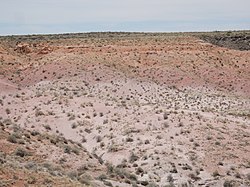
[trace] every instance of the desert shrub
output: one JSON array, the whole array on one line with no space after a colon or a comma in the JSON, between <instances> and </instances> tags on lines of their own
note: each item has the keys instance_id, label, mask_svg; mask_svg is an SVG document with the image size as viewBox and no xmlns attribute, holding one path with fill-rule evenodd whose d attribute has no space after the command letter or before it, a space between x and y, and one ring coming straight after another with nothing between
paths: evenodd
<instances>
[{"instance_id":1,"label":"desert shrub","mask_svg":"<svg viewBox=\"0 0 250 187\"><path fill-rule=\"evenodd\" d=\"M110 174L114 172L114 166L112 164L108 163L106 165L107 168L107 172Z\"/></svg>"},{"instance_id":2,"label":"desert shrub","mask_svg":"<svg viewBox=\"0 0 250 187\"><path fill-rule=\"evenodd\" d=\"M133 181L131 181L131 183L132 187L138 187L137 182Z\"/></svg>"},{"instance_id":3,"label":"desert shrub","mask_svg":"<svg viewBox=\"0 0 250 187\"><path fill-rule=\"evenodd\" d=\"M190 173L188 176L192 179L196 181L200 179L200 177L198 177L196 173Z\"/></svg>"},{"instance_id":4,"label":"desert shrub","mask_svg":"<svg viewBox=\"0 0 250 187\"><path fill-rule=\"evenodd\" d=\"M139 157L136 155L135 154L133 151L130 155L129 160L130 163L132 163L138 160Z\"/></svg>"},{"instance_id":5,"label":"desert shrub","mask_svg":"<svg viewBox=\"0 0 250 187\"><path fill-rule=\"evenodd\" d=\"M36 117L44 115L44 114L41 110L37 110L36 109L35 114Z\"/></svg>"},{"instance_id":6,"label":"desert shrub","mask_svg":"<svg viewBox=\"0 0 250 187\"><path fill-rule=\"evenodd\" d=\"M166 129L167 128L169 127L169 124L166 122L164 122L163 125Z\"/></svg>"},{"instance_id":7,"label":"desert shrub","mask_svg":"<svg viewBox=\"0 0 250 187\"><path fill-rule=\"evenodd\" d=\"M92 177L90 175L86 174L83 174L77 178L80 183L90 186L91 184Z\"/></svg>"},{"instance_id":8,"label":"desert shrub","mask_svg":"<svg viewBox=\"0 0 250 187\"><path fill-rule=\"evenodd\" d=\"M13 123L13 128L12 126L14 133L15 133L20 136L21 139L21 135L22 129L21 131L20 125L14 124Z\"/></svg>"},{"instance_id":9,"label":"desert shrub","mask_svg":"<svg viewBox=\"0 0 250 187\"><path fill-rule=\"evenodd\" d=\"M53 180L49 178L45 178L43 181L43 184L47 186L51 186L51 183L53 183Z\"/></svg>"},{"instance_id":10,"label":"desert shrub","mask_svg":"<svg viewBox=\"0 0 250 187\"><path fill-rule=\"evenodd\" d=\"M91 133L91 129L85 128L84 131L88 133L88 134Z\"/></svg>"},{"instance_id":11,"label":"desert shrub","mask_svg":"<svg viewBox=\"0 0 250 187\"><path fill-rule=\"evenodd\" d=\"M23 139L19 139L18 142L18 144L25 144L25 141Z\"/></svg>"},{"instance_id":12,"label":"desert shrub","mask_svg":"<svg viewBox=\"0 0 250 187\"><path fill-rule=\"evenodd\" d=\"M111 182L107 181L103 181L104 185L112 187L113 186Z\"/></svg>"},{"instance_id":13,"label":"desert shrub","mask_svg":"<svg viewBox=\"0 0 250 187\"><path fill-rule=\"evenodd\" d=\"M113 144L111 144L108 148L108 152L117 152L119 149L117 145Z\"/></svg>"},{"instance_id":14,"label":"desert shrub","mask_svg":"<svg viewBox=\"0 0 250 187\"><path fill-rule=\"evenodd\" d=\"M28 151L27 150L20 147L18 147L15 152L15 155L18 156L22 157L27 156L29 156L30 155Z\"/></svg>"},{"instance_id":15,"label":"desert shrub","mask_svg":"<svg viewBox=\"0 0 250 187\"><path fill-rule=\"evenodd\" d=\"M162 139L162 136L161 135L157 135L156 138L157 139Z\"/></svg>"},{"instance_id":16,"label":"desert shrub","mask_svg":"<svg viewBox=\"0 0 250 187\"><path fill-rule=\"evenodd\" d=\"M56 170L54 166L53 168L53 165L51 163L45 162L42 164L43 167L47 169L47 172L48 170L51 174L54 170Z\"/></svg>"},{"instance_id":17,"label":"desert shrub","mask_svg":"<svg viewBox=\"0 0 250 187\"><path fill-rule=\"evenodd\" d=\"M102 149L105 145L105 143L103 142L102 143L101 141L100 146Z\"/></svg>"},{"instance_id":18,"label":"desert shrub","mask_svg":"<svg viewBox=\"0 0 250 187\"><path fill-rule=\"evenodd\" d=\"M128 184L131 184L131 181L129 179L125 179L124 182Z\"/></svg>"},{"instance_id":19,"label":"desert shrub","mask_svg":"<svg viewBox=\"0 0 250 187\"><path fill-rule=\"evenodd\" d=\"M216 140L215 145L221 145L221 144L218 140L217 142Z\"/></svg>"},{"instance_id":20,"label":"desert shrub","mask_svg":"<svg viewBox=\"0 0 250 187\"><path fill-rule=\"evenodd\" d=\"M97 143L101 142L102 140L102 138L99 134L96 138Z\"/></svg>"},{"instance_id":21,"label":"desert shrub","mask_svg":"<svg viewBox=\"0 0 250 187\"><path fill-rule=\"evenodd\" d=\"M12 143L19 143L20 140L18 140L22 138L21 135L22 134L17 133L13 133L11 134L7 137L7 141L11 142Z\"/></svg>"},{"instance_id":22,"label":"desert shrub","mask_svg":"<svg viewBox=\"0 0 250 187\"><path fill-rule=\"evenodd\" d=\"M164 112L163 116L164 120L168 119L168 113Z\"/></svg>"},{"instance_id":23,"label":"desert shrub","mask_svg":"<svg viewBox=\"0 0 250 187\"><path fill-rule=\"evenodd\" d=\"M71 179L76 179L78 177L78 173L76 171L72 171L68 173L67 176Z\"/></svg>"},{"instance_id":24,"label":"desert shrub","mask_svg":"<svg viewBox=\"0 0 250 187\"><path fill-rule=\"evenodd\" d=\"M70 154L72 149L71 148L70 146L66 145L64 147L64 153Z\"/></svg>"},{"instance_id":25,"label":"desert shrub","mask_svg":"<svg viewBox=\"0 0 250 187\"><path fill-rule=\"evenodd\" d=\"M169 182L173 182L174 180L174 179L171 174L167 176L167 181Z\"/></svg>"},{"instance_id":26,"label":"desert shrub","mask_svg":"<svg viewBox=\"0 0 250 187\"><path fill-rule=\"evenodd\" d=\"M136 170L136 174L138 175L145 172L144 171L141 167L140 168L139 166Z\"/></svg>"},{"instance_id":27,"label":"desert shrub","mask_svg":"<svg viewBox=\"0 0 250 187\"><path fill-rule=\"evenodd\" d=\"M74 147L72 148L71 149L71 150L74 154L79 155L80 153L78 148Z\"/></svg>"},{"instance_id":28,"label":"desert shrub","mask_svg":"<svg viewBox=\"0 0 250 187\"><path fill-rule=\"evenodd\" d=\"M83 136L81 142L83 143L87 142L86 138L84 137Z\"/></svg>"},{"instance_id":29,"label":"desert shrub","mask_svg":"<svg viewBox=\"0 0 250 187\"><path fill-rule=\"evenodd\" d=\"M146 186L150 183L147 181L140 181L140 184L144 186Z\"/></svg>"},{"instance_id":30,"label":"desert shrub","mask_svg":"<svg viewBox=\"0 0 250 187\"><path fill-rule=\"evenodd\" d=\"M11 142L12 143L17 143L17 139L15 135L12 134L7 137L7 141Z\"/></svg>"},{"instance_id":31,"label":"desert shrub","mask_svg":"<svg viewBox=\"0 0 250 187\"><path fill-rule=\"evenodd\" d=\"M6 161L2 154L0 152L0 165L6 163ZM0 184L0 186L1 186L1 185Z\"/></svg>"},{"instance_id":32,"label":"desert shrub","mask_svg":"<svg viewBox=\"0 0 250 187\"><path fill-rule=\"evenodd\" d=\"M241 178L241 176L239 172L236 172L235 177L237 178Z\"/></svg>"},{"instance_id":33,"label":"desert shrub","mask_svg":"<svg viewBox=\"0 0 250 187\"><path fill-rule=\"evenodd\" d=\"M35 184L37 181L37 179L33 176L32 175L28 177L27 182L29 184Z\"/></svg>"},{"instance_id":34,"label":"desert shrub","mask_svg":"<svg viewBox=\"0 0 250 187\"><path fill-rule=\"evenodd\" d=\"M4 121L3 119L3 124L7 125L8 126L12 124L12 123L11 119L5 119Z\"/></svg>"},{"instance_id":35,"label":"desert shrub","mask_svg":"<svg viewBox=\"0 0 250 187\"><path fill-rule=\"evenodd\" d=\"M8 114L8 116L11 112L9 108L6 108L5 112L6 110L6 114Z\"/></svg>"},{"instance_id":36,"label":"desert shrub","mask_svg":"<svg viewBox=\"0 0 250 187\"><path fill-rule=\"evenodd\" d=\"M233 187L234 185L233 186L233 181L229 180L225 180L223 184L223 187Z\"/></svg>"},{"instance_id":37,"label":"desert shrub","mask_svg":"<svg viewBox=\"0 0 250 187\"><path fill-rule=\"evenodd\" d=\"M164 187L175 187L174 183L172 181L171 183L163 186ZM185 187L186 187L186 186L185 185Z\"/></svg>"},{"instance_id":38,"label":"desert shrub","mask_svg":"<svg viewBox=\"0 0 250 187\"><path fill-rule=\"evenodd\" d=\"M155 184L157 183L152 182L148 184L147 187L159 187L159 185Z\"/></svg>"},{"instance_id":39,"label":"desert shrub","mask_svg":"<svg viewBox=\"0 0 250 187\"><path fill-rule=\"evenodd\" d=\"M48 125L44 125L44 128L47 130L51 130L51 127Z\"/></svg>"},{"instance_id":40,"label":"desert shrub","mask_svg":"<svg viewBox=\"0 0 250 187\"><path fill-rule=\"evenodd\" d=\"M51 137L50 140L51 143L55 145L59 142L59 139L57 138Z\"/></svg>"},{"instance_id":41,"label":"desert shrub","mask_svg":"<svg viewBox=\"0 0 250 187\"><path fill-rule=\"evenodd\" d=\"M112 168L112 172L118 176L123 179L127 178L131 182L130 180L135 181L137 181L137 177L136 175L129 172L122 168L114 167Z\"/></svg>"},{"instance_id":42,"label":"desert shrub","mask_svg":"<svg viewBox=\"0 0 250 187\"><path fill-rule=\"evenodd\" d=\"M71 126L72 130L73 129L77 128L77 124L75 123L74 122Z\"/></svg>"},{"instance_id":43,"label":"desert shrub","mask_svg":"<svg viewBox=\"0 0 250 187\"><path fill-rule=\"evenodd\" d=\"M127 137L126 140L126 142L133 142L134 141L133 138L129 137Z\"/></svg>"},{"instance_id":44,"label":"desert shrub","mask_svg":"<svg viewBox=\"0 0 250 187\"><path fill-rule=\"evenodd\" d=\"M24 166L26 169L33 170L31 169L36 170L37 166L37 164L33 162L29 162L24 165Z\"/></svg>"},{"instance_id":45,"label":"desert shrub","mask_svg":"<svg viewBox=\"0 0 250 187\"><path fill-rule=\"evenodd\" d=\"M214 177L220 176L219 172L217 170L213 172L212 175Z\"/></svg>"},{"instance_id":46,"label":"desert shrub","mask_svg":"<svg viewBox=\"0 0 250 187\"><path fill-rule=\"evenodd\" d=\"M34 136L36 136L40 134L38 131L33 130L32 132L31 130L31 135Z\"/></svg>"},{"instance_id":47,"label":"desert shrub","mask_svg":"<svg viewBox=\"0 0 250 187\"><path fill-rule=\"evenodd\" d=\"M24 133L24 136L29 139L31 138L29 133Z\"/></svg>"},{"instance_id":48,"label":"desert shrub","mask_svg":"<svg viewBox=\"0 0 250 187\"><path fill-rule=\"evenodd\" d=\"M246 177L248 181L249 180L250 182L250 173L248 173Z\"/></svg>"},{"instance_id":49,"label":"desert shrub","mask_svg":"<svg viewBox=\"0 0 250 187\"><path fill-rule=\"evenodd\" d=\"M134 181L137 181L137 176L133 174L130 174L126 177Z\"/></svg>"},{"instance_id":50,"label":"desert shrub","mask_svg":"<svg viewBox=\"0 0 250 187\"><path fill-rule=\"evenodd\" d=\"M75 119L75 115L73 113L69 118L68 120L70 121Z\"/></svg>"},{"instance_id":51,"label":"desert shrub","mask_svg":"<svg viewBox=\"0 0 250 187\"><path fill-rule=\"evenodd\" d=\"M105 174L102 174L96 178L101 181L102 181L108 178L107 177Z\"/></svg>"}]
</instances>

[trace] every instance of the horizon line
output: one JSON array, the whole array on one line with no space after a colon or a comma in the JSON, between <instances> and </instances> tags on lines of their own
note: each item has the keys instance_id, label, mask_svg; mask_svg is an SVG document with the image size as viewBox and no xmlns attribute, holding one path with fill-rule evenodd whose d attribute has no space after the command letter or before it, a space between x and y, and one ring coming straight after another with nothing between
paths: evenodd
<instances>
[{"instance_id":1,"label":"horizon line","mask_svg":"<svg viewBox=\"0 0 250 187\"><path fill-rule=\"evenodd\" d=\"M54 32L48 33L36 33L18 34L8 34L0 35L0 37L4 37L19 36L39 36L54 35L58 35L81 34L96 34L101 33L120 34L124 33L139 34L163 34L188 33L204 33L223 32L246 32L250 31L250 29L238 29L232 30L234 29L221 29L219 30L199 30L181 31L125 31L119 30L121 31L114 31L110 30L104 31L84 31L68 32L64 32L52 33Z\"/></svg>"}]
</instances>

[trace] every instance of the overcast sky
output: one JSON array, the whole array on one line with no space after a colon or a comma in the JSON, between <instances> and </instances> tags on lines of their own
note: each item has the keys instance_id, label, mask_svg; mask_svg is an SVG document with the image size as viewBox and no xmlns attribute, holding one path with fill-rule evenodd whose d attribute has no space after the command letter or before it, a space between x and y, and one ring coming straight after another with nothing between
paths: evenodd
<instances>
[{"instance_id":1,"label":"overcast sky","mask_svg":"<svg viewBox=\"0 0 250 187\"><path fill-rule=\"evenodd\" d=\"M161 32L184 31L203 31L226 30L243 30L250 29L250 0L0 0L0 35L23 34L54 33L77 32L104 31L146 31L151 32L156 31Z\"/></svg>"}]
</instances>

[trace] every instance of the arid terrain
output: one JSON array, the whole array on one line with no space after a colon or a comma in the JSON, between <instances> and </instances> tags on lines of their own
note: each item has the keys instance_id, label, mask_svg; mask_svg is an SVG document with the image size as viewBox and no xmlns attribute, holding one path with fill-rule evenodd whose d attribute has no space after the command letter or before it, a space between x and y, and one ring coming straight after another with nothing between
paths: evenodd
<instances>
[{"instance_id":1,"label":"arid terrain","mask_svg":"<svg viewBox=\"0 0 250 187\"><path fill-rule=\"evenodd\" d=\"M191 187L195 186L214 187L250 187L250 31L239 31L237 32L188 33L95 33L51 35L10 36L0 37L0 187L18 186L87 186L100 187L104 186L133 187Z\"/></svg>"}]
</instances>

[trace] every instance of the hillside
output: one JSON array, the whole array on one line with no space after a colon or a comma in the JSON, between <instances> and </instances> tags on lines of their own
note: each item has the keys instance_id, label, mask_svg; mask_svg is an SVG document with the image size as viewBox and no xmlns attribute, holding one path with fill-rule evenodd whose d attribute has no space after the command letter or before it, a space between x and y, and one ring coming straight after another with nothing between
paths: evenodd
<instances>
[{"instance_id":1,"label":"hillside","mask_svg":"<svg viewBox=\"0 0 250 187\"><path fill-rule=\"evenodd\" d=\"M250 186L250 180L250 31L239 31L237 32L188 33L100 33L16 36L0 37L0 155L0 186L125 186L230 186Z\"/></svg>"}]
</instances>

